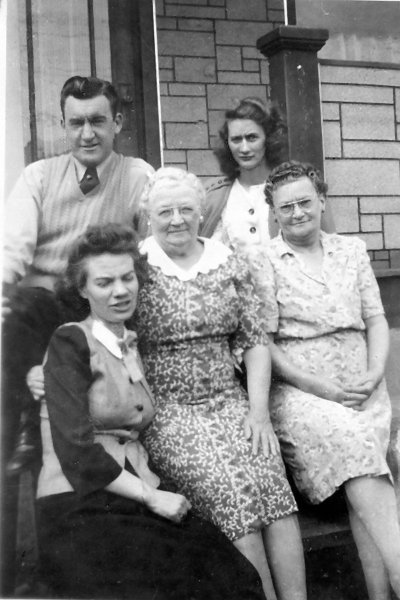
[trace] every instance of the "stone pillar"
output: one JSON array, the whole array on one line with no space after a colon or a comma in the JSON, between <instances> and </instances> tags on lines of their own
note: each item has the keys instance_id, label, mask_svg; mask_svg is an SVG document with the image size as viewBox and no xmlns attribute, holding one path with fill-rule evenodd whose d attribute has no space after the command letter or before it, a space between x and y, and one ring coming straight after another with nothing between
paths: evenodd
<instances>
[{"instance_id":1,"label":"stone pillar","mask_svg":"<svg viewBox=\"0 0 400 600\"><path fill-rule=\"evenodd\" d=\"M270 82L271 88L271 100L278 105L287 122L288 127L287 154L289 159L311 162L323 172L323 147L320 92L317 52L323 47L329 36L328 29L319 29L303 28L290 26L280 26L257 40L257 47L263 55L269 59Z\"/></svg>"}]
</instances>

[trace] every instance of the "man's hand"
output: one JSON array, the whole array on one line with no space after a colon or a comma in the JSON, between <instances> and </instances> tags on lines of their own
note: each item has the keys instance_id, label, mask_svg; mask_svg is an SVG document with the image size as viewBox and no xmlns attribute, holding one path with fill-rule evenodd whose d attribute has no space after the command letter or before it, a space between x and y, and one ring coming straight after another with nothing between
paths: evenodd
<instances>
[{"instance_id":1,"label":"man's hand","mask_svg":"<svg viewBox=\"0 0 400 600\"><path fill-rule=\"evenodd\" d=\"M11 306L10 300L8 297L4 296L2 298L2 323L11 312L12 311Z\"/></svg>"},{"instance_id":2,"label":"man's hand","mask_svg":"<svg viewBox=\"0 0 400 600\"><path fill-rule=\"evenodd\" d=\"M44 374L42 365L38 365L31 368L28 373L26 377L26 382L29 389L34 399L38 401L43 397L45 392L44 385Z\"/></svg>"},{"instance_id":3,"label":"man's hand","mask_svg":"<svg viewBox=\"0 0 400 600\"><path fill-rule=\"evenodd\" d=\"M16 284L8 283L4 281L2 287L2 316L1 320L4 321L8 315L12 312L11 303L11 299L16 289Z\"/></svg>"},{"instance_id":4,"label":"man's hand","mask_svg":"<svg viewBox=\"0 0 400 600\"><path fill-rule=\"evenodd\" d=\"M257 416L250 410L244 422L244 435L247 440L252 439L252 451L254 455L258 454L259 447L260 443L264 456L268 457L271 454L279 454L280 450L278 441L275 434L270 420L267 416L259 417Z\"/></svg>"}]
</instances>

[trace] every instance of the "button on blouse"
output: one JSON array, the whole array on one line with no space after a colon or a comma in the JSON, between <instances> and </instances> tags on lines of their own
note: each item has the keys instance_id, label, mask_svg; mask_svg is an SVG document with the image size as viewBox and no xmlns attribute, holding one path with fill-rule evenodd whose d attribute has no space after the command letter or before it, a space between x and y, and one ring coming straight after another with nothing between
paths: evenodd
<instances>
[{"instance_id":1,"label":"button on blouse","mask_svg":"<svg viewBox=\"0 0 400 600\"><path fill-rule=\"evenodd\" d=\"M241 247L245 252L249 247L264 245L269 241L268 215L269 209L263 192L264 184L251 186L246 190L237 180L233 183L226 207L222 216L222 224L232 245Z\"/></svg>"}]
</instances>

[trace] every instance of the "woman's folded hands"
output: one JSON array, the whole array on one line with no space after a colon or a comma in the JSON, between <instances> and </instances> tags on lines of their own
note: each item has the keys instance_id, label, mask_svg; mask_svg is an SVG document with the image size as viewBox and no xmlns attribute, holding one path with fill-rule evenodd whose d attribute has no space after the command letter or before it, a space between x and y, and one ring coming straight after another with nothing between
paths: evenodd
<instances>
[{"instance_id":1,"label":"woman's folded hands","mask_svg":"<svg viewBox=\"0 0 400 600\"><path fill-rule=\"evenodd\" d=\"M382 379L382 375L369 370L364 376L350 384L346 384L342 383L337 380L332 380L326 377L312 376L309 392L313 394L331 401L339 403L346 407L358 410L364 410L364 404Z\"/></svg>"}]
</instances>

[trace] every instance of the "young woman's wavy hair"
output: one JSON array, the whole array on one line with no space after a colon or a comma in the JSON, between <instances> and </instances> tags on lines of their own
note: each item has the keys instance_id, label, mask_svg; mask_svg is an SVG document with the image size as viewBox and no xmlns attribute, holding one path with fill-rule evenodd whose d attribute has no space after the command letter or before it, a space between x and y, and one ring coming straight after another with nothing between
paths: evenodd
<instances>
[{"instance_id":1,"label":"young woman's wavy hair","mask_svg":"<svg viewBox=\"0 0 400 600\"><path fill-rule=\"evenodd\" d=\"M114 223L101 226L89 226L85 232L76 240L70 252L64 277L59 282L56 289L57 296L63 311L64 320L81 320L87 317L90 311L89 302L79 294L87 282L87 271L86 267L87 259L107 253L118 255L129 254L132 258L140 286L146 278L146 259L139 253L137 235L131 227Z\"/></svg>"},{"instance_id":2,"label":"young woman's wavy hair","mask_svg":"<svg viewBox=\"0 0 400 600\"><path fill-rule=\"evenodd\" d=\"M248 97L241 100L234 108L230 109L225 112L225 122L219 132L220 142L220 146L215 149L214 153L218 160L222 172L231 180L235 179L240 173L240 168L232 155L228 142L228 137L229 133L228 126L231 121L239 119L247 119L253 121L262 128L266 136L265 157L266 162L269 167L273 168L284 160L286 156L287 142L287 127L277 108L273 106L268 107L258 98Z\"/></svg>"}]
</instances>

